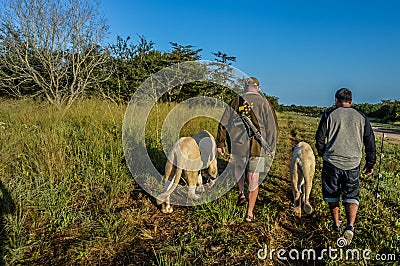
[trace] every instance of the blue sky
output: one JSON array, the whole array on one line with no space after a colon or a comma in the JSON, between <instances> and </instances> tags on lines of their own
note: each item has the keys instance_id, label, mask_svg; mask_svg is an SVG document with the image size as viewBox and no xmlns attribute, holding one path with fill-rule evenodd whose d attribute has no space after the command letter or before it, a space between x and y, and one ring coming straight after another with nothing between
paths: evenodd
<instances>
[{"instance_id":1,"label":"blue sky","mask_svg":"<svg viewBox=\"0 0 400 266\"><path fill-rule=\"evenodd\" d=\"M100 5L101 11L108 21L110 28L109 42L114 43L117 35L124 37L131 36L133 43L138 40L137 35L143 35L146 39L154 41L156 50L171 51L170 41L185 45L192 45L199 49L204 49L201 53L202 59L213 60L212 52L220 51L238 59L231 65L252 76L259 78L263 92L279 98L279 102L286 105L329 106L333 104L335 91L341 87L347 87L353 91L353 99L355 103L377 103L384 99L400 99L400 1L395 0L365 1L351 0L313 0L235 1L221 1L157 0L135 1L101 0Z\"/></svg>"}]
</instances>

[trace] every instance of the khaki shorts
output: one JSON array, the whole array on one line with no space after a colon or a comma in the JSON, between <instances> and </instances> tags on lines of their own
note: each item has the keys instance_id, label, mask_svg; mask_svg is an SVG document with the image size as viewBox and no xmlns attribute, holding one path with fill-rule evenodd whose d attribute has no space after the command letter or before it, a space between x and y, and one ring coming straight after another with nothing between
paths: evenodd
<instances>
[{"instance_id":1,"label":"khaki shorts","mask_svg":"<svg viewBox=\"0 0 400 266\"><path fill-rule=\"evenodd\" d=\"M246 169L248 172L257 173L265 172L265 157L249 157ZM231 155L231 157L230 162L235 165L239 165L243 168L244 168L246 161L246 157L242 156Z\"/></svg>"}]
</instances>

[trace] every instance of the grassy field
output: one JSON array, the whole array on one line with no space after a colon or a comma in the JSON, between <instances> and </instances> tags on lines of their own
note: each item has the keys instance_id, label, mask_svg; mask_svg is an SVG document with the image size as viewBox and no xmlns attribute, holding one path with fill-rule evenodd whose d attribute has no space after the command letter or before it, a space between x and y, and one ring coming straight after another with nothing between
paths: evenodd
<instances>
[{"instance_id":1,"label":"grassy field","mask_svg":"<svg viewBox=\"0 0 400 266\"><path fill-rule=\"evenodd\" d=\"M278 113L279 132L278 149L271 171L262 184L255 212L260 221L250 224L243 223L245 207L236 207L237 187L212 203L193 207L175 207L175 212L167 216L161 213L153 198L141 191L130 173L126 164L122 147L122 124L126 106L118 106L99 100L93 99L77 103L66 113L59 112L47 104L24 100L14 101L2 100L0 107L0 225L1 231L0 240L1 264L8 265L306 265L379 265L398 264L400 253L400 142L385 140L379 199L375 199L376 175L372 177L362 176L361 204L356 227L356 236L350 248L362 250L371 249L370 260L331 260L326 256L320 260L278 260L277 249L296 250L313 249L319 252L330 247L335 248L337 236L330 231L330 219L327 206L322 200L320 171L322 164L321 158L317 158L317 168L311 202L315 210L313 214L299 218L291 216L292 200L289 177L290 148L300 141L307 141L314 146L314 135L319 119L288 113ZM158 138L163 118L173 106L162 105L152 115L149 124L150 135L146 139L147 146L152 146L152 159L161 172L165 161ZM182 130L182 135L190 135L204 128L215 134L217 122L201 118L191 121ZM266 245L269 251L276 249L272 260L268 257L263 260L258 258L257 251ZM378 253L385 261L373 260ZM381 142L377 138L377 147L379 152ZM345 221L343 209L341 219Z\"/></svg>"}]
</instances>

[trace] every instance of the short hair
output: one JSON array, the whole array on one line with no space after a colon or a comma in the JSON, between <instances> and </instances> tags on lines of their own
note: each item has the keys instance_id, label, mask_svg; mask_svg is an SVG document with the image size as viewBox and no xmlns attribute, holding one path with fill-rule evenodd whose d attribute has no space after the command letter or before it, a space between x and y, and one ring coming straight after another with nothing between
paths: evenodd
<instances>
[{"instance_id":1,"label":"short hair","mask_svg":"<svg viewBox=\"0 0 400 266\"><path fill-rule=\"evenodd\" d=\"M251 77L245 80L245 87L255 86L259 86L259 82L257 78L253 77Z\"/></svg>"},{"instance_id":2,"label":"short hair","mask_svg":"<svg viewBox=\"0 0 400 266\"><path fill-rule=\"evenodd\" d=\"M352 93L349 89L345 88L340 88L335 94L335 98L340 102L351 102L352 100Z\"/></svg>"}]
</instances>

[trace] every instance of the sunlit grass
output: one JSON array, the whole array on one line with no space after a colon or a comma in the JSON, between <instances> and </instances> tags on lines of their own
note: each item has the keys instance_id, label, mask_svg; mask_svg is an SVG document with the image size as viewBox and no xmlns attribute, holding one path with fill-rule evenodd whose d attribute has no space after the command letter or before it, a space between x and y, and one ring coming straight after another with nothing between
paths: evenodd
<instances>
[{"instance_id":1,"label":"sunlit grass","mask_svg":"<svg viewBox=\"0 0 400 266\"><path fill-rule=\"evenodd\" d=\"M314 135L319 119L288 113L278 113L279 131L278 150L271 171L261 185L255 212L259 221L253 224L244 224L245 207L236 207L237 188L233 187L227 194L208 204L191 207L175 207L174 214L162 215L151 196L139 191L131 198L130 191L139 188L129 171L125 161L122 145L122 125L126 107L95 99L78 102L65 114L48 105L32 101L19 101L3 100L0 106L0 135L1 227L0 244L3 263L7 265L27 264L32 265L85 265L92 264L123 265L190 265L231 264L268 265L274 262L258 260L256 251L266 244L272 248L310 248L321 249L329 245L335 248L336 238L329 230L330 220L327 206L322 200L320 174L322 160L317 157L317 170L311 199L315 212L296 219L291 216L291 196L289 176L289 164L291 147L299 141L306 141L314 146ZM363 175L361 205L356 226L356 236L352 247L362 249L369 248L375 253L392 253L400 257L400 163L400 142L385 140L384 153L381 166L380 199L375 198L377 176L369 177ZM151 149L150 155L161 173L166 160L160 138L162 121L174 105L158 105L151 114L147 125L146 146ZM182 128L180 136L194 134L201 129L208 129L214 136L219 122L202 117L188 121ZM359 265L353 261L339 264ZM378 151L381 142L377 139ZM345 220L343 209L341 220ZM334 266L336 262L326 261Z\"/></svg>"}]
</instances>

